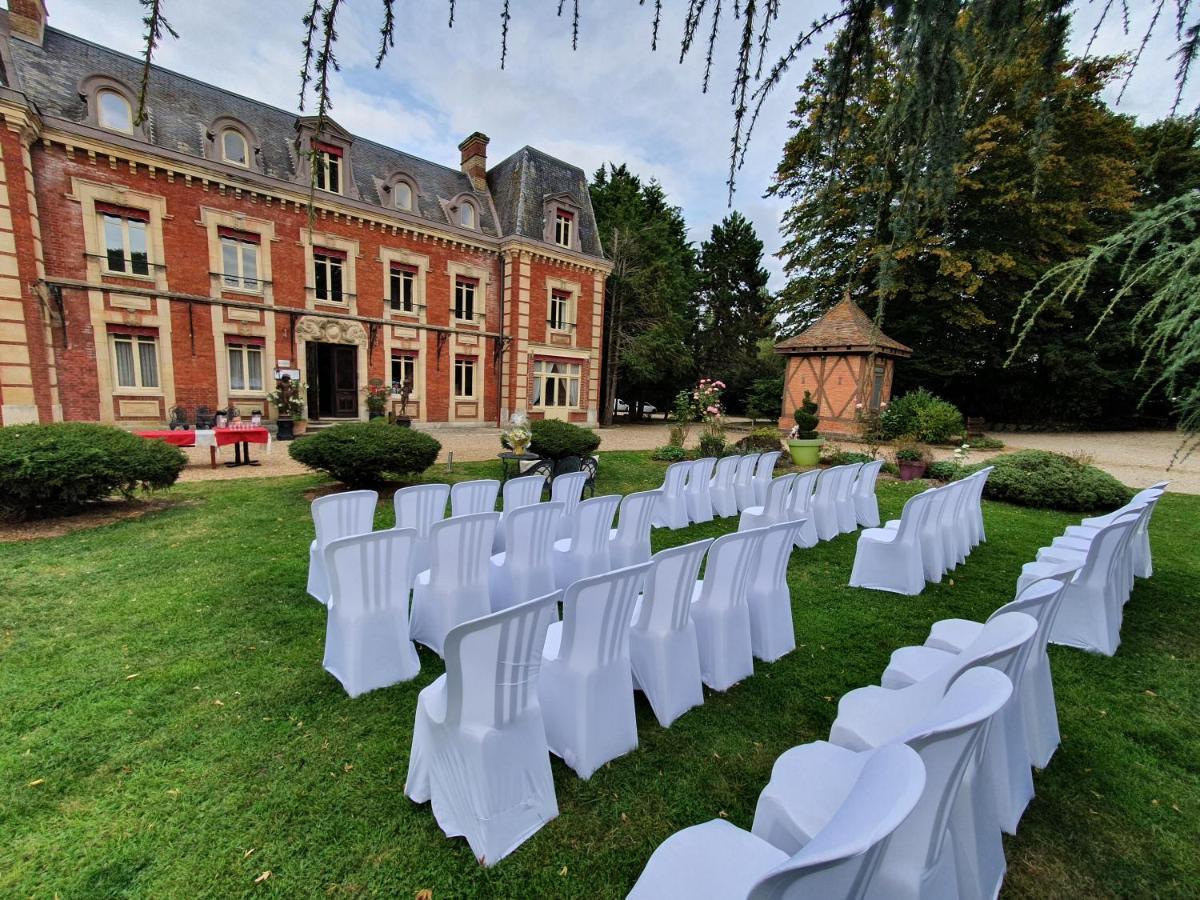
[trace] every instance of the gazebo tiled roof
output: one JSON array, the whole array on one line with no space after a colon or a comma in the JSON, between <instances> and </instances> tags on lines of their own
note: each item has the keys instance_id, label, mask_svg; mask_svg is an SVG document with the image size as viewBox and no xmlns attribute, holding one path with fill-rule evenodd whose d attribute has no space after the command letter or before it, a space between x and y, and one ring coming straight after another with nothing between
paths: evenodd
<instances>
[{"instance_id":1,"label":"gazebo tiled roof","mask_svg":"<svg viewBox=\"0 0 1200 900\"><path fill-rule=\"evenodd\" d=\"M787 355L848 352L878 352L893 356L907 357L911 355L911 348L883 334L869 316L847 295L829 310L814 324L800 334L779 342L775 346L776 352Z\"/></svg>"}]
</instances>

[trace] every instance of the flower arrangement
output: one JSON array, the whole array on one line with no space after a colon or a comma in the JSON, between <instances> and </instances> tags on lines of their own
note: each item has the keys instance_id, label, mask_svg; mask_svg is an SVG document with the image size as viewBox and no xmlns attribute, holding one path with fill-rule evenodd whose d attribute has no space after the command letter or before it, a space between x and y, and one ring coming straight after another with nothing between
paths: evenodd
<instances>
[{"instance_id":1,"label":"flower arrangement","mask_svg":"<svg viewBox=\"0 0 1200 900\"><path fill-rule=\"evenodd\" d=\"M519 456L525 453L531 441L532 435L526 414L522 412L515 412L511 415L509 426L502 434L503 441L511 448L513 453Z\"/></svg>"},{"instance_id":2,"label":"flower arrangement","mask_svg":"<svg viewBox=\"0 0 1200 900\"><path fill-rule=\"evenodd\" d=\"M276 381L276 391L267 394L268 401L277 407L278 416L297 419L303 415L303 402L300 398L306 390L306 386L298 381L294 381L286 375Z\"/></svg>"},{"instance_id":3,"label":"flower arrangement","mask_svg":"<svg viewBox=\"0 0 1200 900\"><path fill-rule=\"evenodd\" d=\"M370 414L374 416L380 416L384 414L391 391L390 386L384 384L380 378L372 378L365 390L366 405Z\"/></svg>"},{"instance_id":4,"label":"flower arrangement","mask_svg":"<svg viewBox=\"0 0 1200 900\"><path fill-rule=\"evenodd\" d=\"M692 393L693 402L698 410L702 421L701 447L709 455L718 455L717 447L724 448L725 440L725 431L722 416L723 416L722 395L725 385L722 381L705 378L701 378Z\"/></svg>"}]
</instances>

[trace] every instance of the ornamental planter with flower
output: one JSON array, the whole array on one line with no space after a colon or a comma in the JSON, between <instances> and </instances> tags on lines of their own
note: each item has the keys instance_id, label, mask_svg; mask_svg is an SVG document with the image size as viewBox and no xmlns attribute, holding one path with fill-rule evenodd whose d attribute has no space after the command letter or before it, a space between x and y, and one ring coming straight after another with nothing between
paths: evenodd
<instances>
[{"instance_id":1,"label":"ornamental planter with flower","mask_svg":"<svg viewBox=\"0 0 1200 900\"><path fill-rule=\"evenodd\" d=\"M789 435L788 442L789 453L795 466L812 467L818 464L821 450L824 440L818 436L816 429L819 421L816 413L818 406L812 399L810 391L805 391L801 407L794 411L795 425Z\"/></svg>"},{"instance_id":2,"label":"ornamental planter with flower","mask_svg":"<svg viewBox=\"0 0 1200 900\"><path fill-rule=\"evenodd\" d=\"M381 418L385 415L386 407L391 391L390 386L385 386L380 378L371 378L365 390L365 398L369 419Z\"/></svg>"},{"instance_id":3,"label":"ornamental planter with flower","mask_svg":"<svg viewBox=\"0 0 1200 900\"><path fill-rule=\"evenodd\" d=\"M895 454L896 461L899 471L899 476L902 481L911 481L924 476L928 462L928 454L924 449L913 444L903 444L896 449Z\"/></svg>"}]
</instances>

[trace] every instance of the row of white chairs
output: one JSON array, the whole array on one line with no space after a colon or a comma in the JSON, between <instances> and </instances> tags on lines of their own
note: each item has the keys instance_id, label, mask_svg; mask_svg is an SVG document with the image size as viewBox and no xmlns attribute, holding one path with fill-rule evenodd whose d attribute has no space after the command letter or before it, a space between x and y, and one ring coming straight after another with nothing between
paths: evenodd
<instances>
[{"instance_id":1,"label":"row of white chairs","mask_svg":"<svg viewBox=\"0 0 1200 900\"><path fill-rule=\"evenodd\" d=\"M777 461L782 454L778 451L727 456L719 459L711 457L673 463L667 467L661 488L662 496L654 521L654 526L680 529L692 524L711 521L716 517L724 518L737 516L740 511L763 503Z\"/></svg>"},{"instance_id":2,"label":"row of white chairs","mask_svg":"<svg viewBox=\"0 0 1200 900\"><path fill-rule=\"evenodd\" d=\"M1083 519L1079 525L1069 527L1048 546L1039 550L1035 561L1023 566L1020 584L1071 572L1061 611L1050 638L1054 643L1111 656L1118 650L1124 607L1130 597L1136 578L1149 578L1153 571L1148 531L1152 515L1168 482L1160 482L1136 494L1128 504L1104 516Z\"/></svg>"},{"instance_id":3,"label":"row of white chairs","mask_svg":"<svg viewBox=\"0 0 1200 900\"><path fill-rule=\"evenodd\" d=\"M988 466L960 480L938 487L932 487L910 498L905 504L900 519L887 521L883 527L864 530L859 536L849 585L910 595L920 594L926 582L939 583L944 575L965 561L972 549L986 539L982 513L982 492L993 467Z\"/></svg>"},{"instance_id":4,"label":"row of white chairs","mask_svg":"<svg viewBox=\"0 0 1200 900\"><path fill-rule=\"evenodd\" d=\"M789 522L664 550L646 562L575 581L564 590L454 626L444 642L446 673L420 693L405 793L416 802L431 801L434 816L447 836L464 835L480 862L491 865L513 850L558 812L548 753L557 755L582 778L589 778L598 767L638 747L633 691L642 690L663 727L703 701L703 683L720 692L753 673L753 658L774 659L795 647L786 570L798 523ZM703 579L696 577L707 554Z\"/></svg>"},{"instance_id":5,"label":"row of white chairs","mask_svg":"<svg viewBox=\"0 0 1200 900\"><path fill-rule=\"evenodd\" d=\"M780 521L804 519L805 523L798 537L797 546L805 548L814 546L821 540L829 540L841 534L854 532L861 525L879 525L879 516L875 488L882 460L866 463L856 463L782 475L770 480L762 503L744 510L739 521L739 530L760 527Z\"/></svg>"}]
</instances>

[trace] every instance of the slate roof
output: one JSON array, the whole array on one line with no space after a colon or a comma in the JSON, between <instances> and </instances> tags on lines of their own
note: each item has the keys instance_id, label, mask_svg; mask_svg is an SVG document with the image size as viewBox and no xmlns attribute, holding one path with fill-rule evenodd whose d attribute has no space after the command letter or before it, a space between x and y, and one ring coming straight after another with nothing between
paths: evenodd
<instances>
[{"instance_id":1,"label":"slate roof","mask_svg":"<svg viewBox=\"0 0 1200 900\"><path fill-rule=\"evenodd\" d=\"M851 350L865 351L878 350L896 355L907 356L911 354L911 348L887 336L877 329L872 319L847 295L830 309L814 324L800 334L779 342L775 346L775 351L786 354L800 354L826 351Z\"/></svg>"},{"instance_id":2,"label":"slate roof","mask_svg":"<svg viewBox=\"0 0 1200 900\"><path fill-rule=\"evenodd\" d=\"M481 232L496 237L520 236L542 241L542 198L537 192L568 192L585 213L580 224L581 247L586 254L601 255L583 171L527 146L492 169L487 180L498 187L492 195L499 221L494 215L488 192L476 192L465 173L362 138L355 137L348 153L359 200L384 207L378 186L400 172L412 178L418 186L417 209L412 212L441 226L449 222L443 203L465 192L478 200ZM248 126L261 150L261 173L290 182L297 181L296 114L155 66L149 83L147 133L151 145L205 159L206 132L216 119L229 116ZM23 92L43 114L82 123L88 122L88 111L78 88L88 76L105 75L134 90L140 81L141 60L47 26L42 48L22 40L8 41L14 70L6 74L10 87ZM514 169L518 169L516 190L512 188Z\"/></svg>"}]
</instances>

